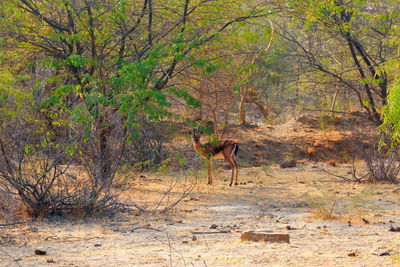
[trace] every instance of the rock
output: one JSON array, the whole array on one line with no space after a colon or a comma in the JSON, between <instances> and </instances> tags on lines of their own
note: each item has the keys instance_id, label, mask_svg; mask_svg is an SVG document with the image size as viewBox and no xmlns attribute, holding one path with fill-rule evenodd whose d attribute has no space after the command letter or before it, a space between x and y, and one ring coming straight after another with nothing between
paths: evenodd
<instances>
[{"instance_id":1,"label":"rock","mask_svg":"<svg viewBox=\"0 0 400 267\"><path fill-rule=\"evenodd\" d=\"M335 167L337 166L337 164L336 160L333 159L329 160L325 163L330 166Z\"/></svg>"},{"instance_id":2,"label":"rock","mask_svg":"<svg viewBox=\"0 0 400 267\"><path fill-rule=\"evenodd\" d=\"M354 252L352 252L347 255L347 256L351 257L355 257L356 255L356 253Z\"/></svg>"},{"instance_id":3,"label":"rock","mask_svg":"<svg viewBox=\"0 0 400 267\"><path fill-rule=\"evenodd\" d=\"M373 252L374 255L381 256L390 256L391 255L389 251L382 251L384 252L374 253Z\"/></svg>"},{"instance_id":4,"label":"rock","mask_svg":"<svg viewBox=\"0 0 400 267\"><path fill-rule=\"evenodd\" d=\"M368 220L364 218L362 218L362 221L366 224L370 224L369 220Z\"/></svg>"},{"instance_id":5,"label":"rock","mask_svg":"<svg viewBox=\"0 0 400 267\"><path fill-rule=\"evenodd\" d=\"M391 226L389 230L391 232L400 232L400 227L395 227Z\"/></svg>"},{"instance_id":6,"label":"rock","mask_svg":"<svg viewBox=\"0 0 400 267\"><path fill-rule=\"evenodd\" d=\"M48 260L47 258L47 263L55 263L54 259L50 258Z\"/></svg>"},{"instance_id":7,"label":"rock","mask_svg":"<svg viewBox=\"0 0 400 267\"><path fill-rule=\"evenodd\" d=\"M184 244L187 244L188 242L189 241L185 240L181 242Z\"/></svg>"},{"instance_id":8,"label":"rock","mask_svg":"<svg viewBox=\"0 0 400 267\"><path fill-rule=\"evenodd\" d=\"M34 251L36 255L46 255L47 253L48 252L41 250L37 249Z\"/></svg>"},{"instance_id":9,"label":"rock","mask_svg":"<svg viewBox=\"0 0 400 267\"><path fill-rule=\"evenodd\" d=\"M241 240L243 241L270 242L276 242L289 243L289 234L276 234L263 232L249 231L245 231L247 232L242 232L241 236Z\"/></svg>"},{"instance_id":10,"label":"rock","mask_svg":"<svg viewBox=\"0 0 400 267\"><path fill-rule=\"evenodd\" d=\"M101 244L97 244L99 243L93 245L96 247L101 247L103 245Z\"/></svg>"},{"instance_id":11,"label":"rock","mask_svg":"<svg viewBox=\"0 0 400 267\"><path fill-rule=\"evenodd\" d=\"M38 228L37 228L33 226L28 226L29 230L32 232L38 232Z\"/></svg>"},{"instance_id":12,"label":"rock","mask_svg":"<svg viewBox=\"0 0 400 267\"><path fill-rule=\"evenodd\" d=\"M286 168L295 167L297 166L297 161L295 160L288 160L290 161L286 161L280 164L281 169L282 168Z\"/></svg>"},{"instance_id":13,"label":"rock","mask_svg":"<svg viewBox=\"0 0 400 267\"><path fill-rule=\"evenodd\" d=\"M197 237L196 236L192 236L192 241L197 241Z\"/></svg>"},{"instance_id":14,"label":"rock","mask_svg":"<svg viewBox=\"0 0 400 267\"><path fill-rule=\"evenodd\" d=\"M217 229L218 225L214 224L213 223L210 227L210 229Z\"/></svg>"}]
</instances>

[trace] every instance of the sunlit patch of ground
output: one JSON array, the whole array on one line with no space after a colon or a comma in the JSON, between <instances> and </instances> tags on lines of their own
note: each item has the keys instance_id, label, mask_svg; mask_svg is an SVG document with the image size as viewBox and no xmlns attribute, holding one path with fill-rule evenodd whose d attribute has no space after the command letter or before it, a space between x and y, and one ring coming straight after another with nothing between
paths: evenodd
<instances>
[{"instance_id":1,"label":"sunlit patch of ground","mask_svg":"<svg viewBox=\"0 0 400 267\"><path fill-rule=\"evenodd\" d=\"M207 186L202 174L200 179L184 173L131 175L131 188L121 197L132 200L141 207L162 210L176 201L193 182L197 182L191 194L183 199L175 208L164 214L125 212L112 217L70 220L52 219L25 225L0 228L3 237L7 234L14 240L0 243L0 266L41 266L45 265L60 266L395 266L400 264L400 232L388 232L390 225L400 226L400 198L398 186L385 184L374 185L343 182L321 171L319 167L304 165L293 169L281 169L277 167L240 169L240 179L247 184L234 187L228 187L230 170L215 170L215 186ZM260 229L290 234L290 244L240 242L240 232L249 229ZM325 220L318 215L318 209L312 201L336 201L330 219ZM350 166L329 167L331 171L344 176L350 170ZM47 250L47 255L39 256L34 254L35 249ZM374 255L386 251L391 255L385 256ZM171 194L163 195L172 186ZM356 256L347 256L354 251ZM47 263L52 258L55 263Z\"/></svg>"}]
</instances>

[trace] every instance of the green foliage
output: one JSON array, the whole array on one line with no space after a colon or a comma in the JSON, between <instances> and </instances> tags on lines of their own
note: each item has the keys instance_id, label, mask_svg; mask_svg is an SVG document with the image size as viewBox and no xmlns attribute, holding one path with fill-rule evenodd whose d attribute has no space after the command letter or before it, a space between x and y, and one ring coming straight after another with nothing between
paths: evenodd
<instances>
[{"instance_id":1,"label":"green foliage","mask_svg":"<svg viewBox=\"0 0 400 267\"><path fill-rule=\"evenodd\" d=\"M383 123L380 127L380 129L387 133L391 138L393 146L396 146L400 141L400 80L398 79L392 84L390 92L388 96L388 103L383 109Z\"/></svg>"},{"instance_id":2,"label":"green foliage","mask_svg":"<svg viewBox=\"0 0 400 267\"><path fill-rule=\"evenodd\" d=\"M338 119L338 118L333 115L322 115L319 117L318 124L320 129L323 130L332 130L332 127L337 123Z\"/></svg>"}]
</instances>

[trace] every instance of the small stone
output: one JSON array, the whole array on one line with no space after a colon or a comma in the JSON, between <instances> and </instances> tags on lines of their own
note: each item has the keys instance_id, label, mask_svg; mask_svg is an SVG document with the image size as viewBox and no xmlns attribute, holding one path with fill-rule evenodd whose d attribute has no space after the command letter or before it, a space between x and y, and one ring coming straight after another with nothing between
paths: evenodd
<instances>
[{"instance_id":1,"label":"small stone","mask_svg":"<svg viewBox=\"0 0 400 267\"><path fill-rule=\"evenodd\" d=\"M48 260L47 258L47 263L54 263L55 262L54 259L50 258Z\"/></svg>"},{"instance_id":2,"label":"small stone","mask_svg":"<svg viewBox=\"0 0 400 267\"><path fill-rule=\"evenodd\" d=\"M389 230L391 232L400 232L400 227L395 227L391 226Z\"/></svg>"},{"instance_id":3,"label":"small stone","mask_svg":"<svg viewBox=\"0 0 400 267\"><path fill-rule=\"evenodd\" d=\"M337 166L337 164L336 160L332 159L330 161L329 159L326 163L327 165L335 167Z\"/></svg>"},{"instance_id":4,"label":"small stone","mask_svg":"<svg viewBox=\"0 0 400 267\"><path fill-rule=\"evenodd\" d=\"M192 241L197 241L197 237L196 236L192 236Z\"/></svg>"},{"instance_id":5,"label":"small stone","mask_svg":"<svg viewBox=\"0 0 400 267\"><path fill-rule=\"evenodd\" d=\"M46 255L47 253L48 252L41 250L37 249L34 251L36 255Z\"/></svg>"},{"instance_id":6,"label":"small stone","mask_svg":"<svg viewBox=\"0 0 400 267\"><path fill-rule=\"evenodd\" d=\"M280 164L280 168L287 168L296 167L297 165L297 161L295 160L288 160L290 161L286 161Z\"/></svg>"},{"instance_id":7,"label":"small stone","mask_svg":"<svg viewBox=\"0 0 400 267\"><path fill-rule=\"evenodd\" d=\"M374 255L381 256L389 256L390 254L390 252L388 251L385 251L377 253Z\"/></svg>"},{"instance_id":8,"label":"small stone","mask_svg":"<svg viewBox=\"0 0 400 267\"><path fill-rule=\"evenodd\" d=\"M350 257L355 257L356 255L356 253L354 252L352 252L347 255Z\"/></svg>"},{"instance_id":9,"label":"small stone","mask_svg":"<svg viewBox=\"0 0 400 267\"><path fill-rule=\"evenodd\" d=\"M370 224L369 220L368 220L364 218L362 218L362 221L366 224Z\"/></svg>"},{"instance_id":10,"label":"small stone","mask_svg":"<svg viewBox=\"0 0 400 267\"><path fill-rule=\"evenodd\" d=\"M213 223L210 227L210 229L217 229L218 225L214 224Z\"/></svg>"},{"instance_id":11,"label":"small stone","mask_svg":"<svg viewBox=\"0 0 400 267\"><path fill-rule=\"evenodd\" d=\"M185 240L181 242L184 244L187 244L188 242L189 241Z\"/></svg>"},{"instance_id":12,"label":"small stone","mask_svg":"<svg viewBox=\"0 0 400 267\"><path fill-rule=\"evenodd\" d=\"M38 232L38 228L37 228L33 226L28 226L29 230L32 232Z\"/></svg>"},{"instance_id":13,"label":"small stone","mask_svg":"<svg viewBox=\"0 0 400 267\"><path fill-rule=\"evenodd\" d=\"M103 245L101 244L97 244L99 243L93 245L96 247L101 247Z\"/></svg>"}]
</instances>

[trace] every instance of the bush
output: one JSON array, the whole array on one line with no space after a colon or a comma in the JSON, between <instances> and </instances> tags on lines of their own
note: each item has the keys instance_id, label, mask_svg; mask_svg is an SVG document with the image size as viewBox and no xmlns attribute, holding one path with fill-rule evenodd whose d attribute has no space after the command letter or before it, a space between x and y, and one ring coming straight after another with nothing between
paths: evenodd
<instances>
[{"instance_id":1,"label":"bush","mask_svg":"<svg viewBox=\"0 0 400 267\"><path fill-rule=\"evenodd\" d=\"M378 150L377 146L375 146L375 149L370 149L366 151L363 156L363 160L365 161L368 171L368 178L369 182L382 182L397 183L397 177L400 171L400 157L398 151L388 151Z\"/></svg>"},{"instance_id":2,"label":"bush","mask_svg":"<svg viewBox=\"0 0 400 267\"><path fill-rule=\"evenodd\" d=\"M89 175L77 177L72 172L72 164L75 160L75 156L80 152L80 138L71 134L66 134L62 137L53 138L49 131L43 131L36 125L23 122L15 122L14 126L10 125L2 130L0 134L0 185L5 191L17 195L27 209L29 216L39 217L51 214L73 213L81 215L89 214L116 205L116 194L111 193L108 186Z\"/></svg>"}]
</instances>

